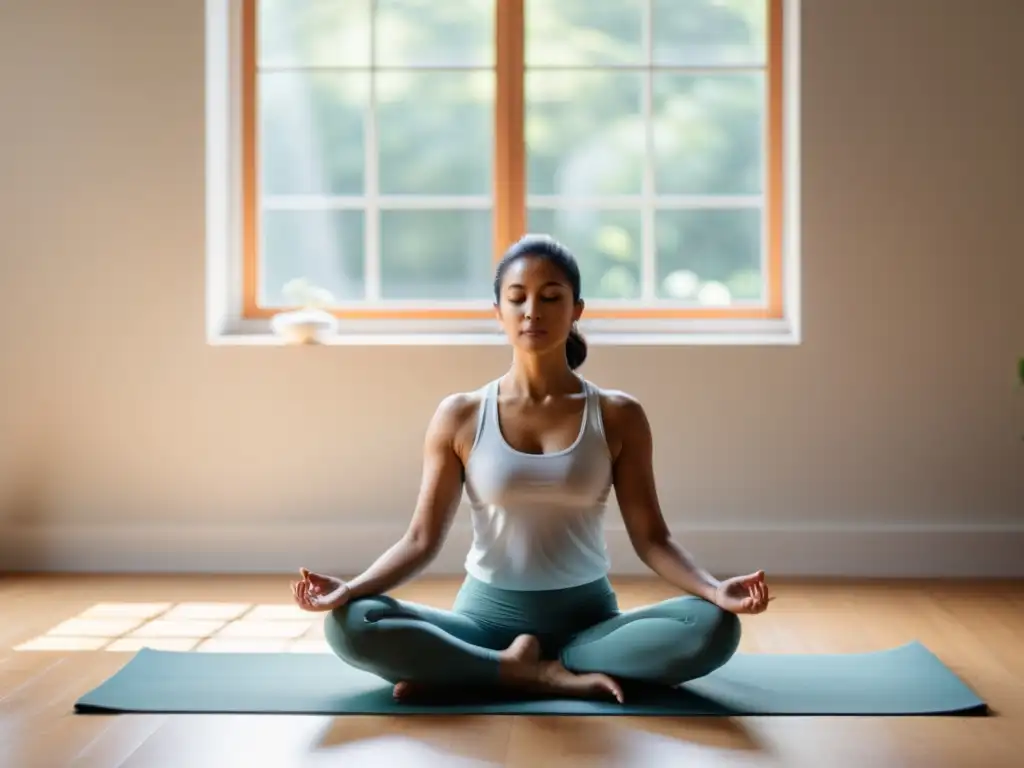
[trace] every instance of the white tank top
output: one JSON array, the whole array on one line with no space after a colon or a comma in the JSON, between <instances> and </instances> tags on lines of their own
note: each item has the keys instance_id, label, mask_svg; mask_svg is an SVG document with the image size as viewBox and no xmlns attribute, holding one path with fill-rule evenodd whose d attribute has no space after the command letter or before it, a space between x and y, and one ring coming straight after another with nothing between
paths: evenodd
<instances>
[{"instance_id":1,"label":"white tank top","mask_svg":"<svg viewBox=\"0 0 1024 768\"><path fill-rule=\"evenodd\" d=\"M608 574L609 564L603 530L604 511L612 484L612 464L602 422L599 389L581 378L586 395L581 429L574 443L565 450L549 454L529 454L515 450L505 441L499 425L497 379L483 387L475 440L465 470L465 488L471 507L473 541L465 562L466 571L474 578L502 589L537 590L568 588L596 580Z\"/></svg>"}]
</instances>

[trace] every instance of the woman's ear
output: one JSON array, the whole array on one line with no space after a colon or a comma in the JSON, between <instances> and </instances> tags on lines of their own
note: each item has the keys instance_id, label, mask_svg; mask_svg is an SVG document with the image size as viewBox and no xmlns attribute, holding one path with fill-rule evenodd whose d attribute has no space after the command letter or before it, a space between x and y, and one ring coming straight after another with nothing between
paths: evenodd
<instances>
[{"instance_id":1,"label":"woman's ear","mask_svg":"<svg viewBox=\"0 0 1024 768\"><path fill-rule=\"evenodd\" d=\"M584 301L582 299L575 303L573 318L574 322L579 321L582 315L585 305Z\"/></svg>"}]
</instances>

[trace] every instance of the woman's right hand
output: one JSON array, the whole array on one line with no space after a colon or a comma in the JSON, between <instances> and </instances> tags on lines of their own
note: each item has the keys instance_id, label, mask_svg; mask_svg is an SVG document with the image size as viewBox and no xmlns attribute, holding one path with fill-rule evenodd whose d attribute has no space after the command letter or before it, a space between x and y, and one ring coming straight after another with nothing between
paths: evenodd
<instances>
[{"instance_id":1,"label":"woman's right hand","mask_svg":"<svg viewBox=\"0 0 1024 768\"><path fill-rule=\"evenodd\" d=\"M304 610L317 612L324 611L330 611L343 605L348 601L350 594L349 588L345 582L335 577L323 575L311 572L305 568L300 569L301 580L292 584L293 595L297 604Z\"/></svg>"},{"instance_id":2,"label":"woman's right hand","mask_svg":"<svg viewBox=\"0 0 1024 768\"><path fill-rule=\"evenodd\" d=\"M735 614L758 614L767 610L769 602L775 598L769 596L769 589L765 579L765 574L763 570L759 570L754 573L744 576L736 576L721 582L717 588L714 603L722 609Z\"/></svg>"}]
</instances>

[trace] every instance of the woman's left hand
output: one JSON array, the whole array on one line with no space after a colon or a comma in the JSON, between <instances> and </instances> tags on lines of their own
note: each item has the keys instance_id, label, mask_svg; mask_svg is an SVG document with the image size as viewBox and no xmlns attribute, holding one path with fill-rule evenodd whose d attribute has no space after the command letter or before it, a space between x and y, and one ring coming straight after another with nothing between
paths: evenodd
<instances>
[{"instance_id":1,"label":"woman's left hand","mask_svg":"<svg viewBox=\"0 0 1024 768\"><path fill-rule=\"evenodd\" d=\"M720 583L715 594L715 604L724 610L736 614L756 614L765 611L771 599L763 569L752 574L734 577Z\"/></svg>"}]
</instances>

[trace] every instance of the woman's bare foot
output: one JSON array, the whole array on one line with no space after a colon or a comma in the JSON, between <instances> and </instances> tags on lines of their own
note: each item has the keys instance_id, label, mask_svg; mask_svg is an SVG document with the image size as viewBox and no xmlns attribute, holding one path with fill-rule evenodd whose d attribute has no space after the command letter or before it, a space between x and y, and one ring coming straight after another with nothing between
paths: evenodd
<instances>
[{"instance_id":1,"label":"woman's bare foot","mask_svg":"<svg viewBox=\"0 0 1024 768\"><path fill-rule=\"evenodd\" d=\"M565 668L559 660L540 661L540 643L532 636L520 635L502 655L502 663L499 673L504 684L518 689L545 694L581 698L611 698L621 703L625 700L619 684L608 675L597 673L576 674Z\"/></svg>"},{"instance_id":2,"label":"woman's bare foot","mask_svg":"<svg viewBox=\"0 0 1024 768\"><path fill-rule=\"evenodd\" d=\"M503 662L510 663L535 663L539 662L541 654L541 647L538 639L533 635L523 634L516 637L507 649L499 654Z\"/></svg>"},{"instance_id":3,"label":"woman's bare foot","mask_svg":"<svg viewBox=\"0 0 1024 768\"><path fill-rule=\"evenodd\" d=\"M538 664L541 653L541 646L536 637L524 634L516 637L507 649L498 654L503 666L507 664ZM402 680L393 687L393 697L398 700L408 700L428 691L430 687L419 685Z\"/></svg>"},{"instance_id":4,"label":"woman's bare foot","mask_svg":"<svg viewBox=\"0 0 1024 768\"><path fill-rule=\"evenodd\" d=\"M527 686L528 690L554 695L582 698L612 698L620 704L624 702L624 696L620 686L612 677L601 673L589 673L577 674L564 667L559 660L539 662L536 680Z\"/></svg>"},{"instance_id":5,"label":"woman's bare foot","mask_svg":"<svg viewBox=\"0 0 1024 768\"><path fill-rule=\"evenodd\" d=\"M519 635L500 655L499 677L502 684L512 688L549 695L579 698L610 698L623 704L624 695L618 683L609 676L601 673L576 674L565 668L560 661L540 661L541 647L536 637L529 635ZM429 687L403 681L393 687L393 697L398 700L408 700L429 691Z\"/></svg>"},{"instance_id":6,"label":"woman's bare foot","mask_svg":"<svg viewBox=\"0 0 1024 768\"><path fill-rule=\"evenodd\" d=\"M421 686L405 681L401 681L393 686L393 698L400 701L407 700L414 698L418 693L422 693L425 689Z\"/></svg>"}]
</instances>

